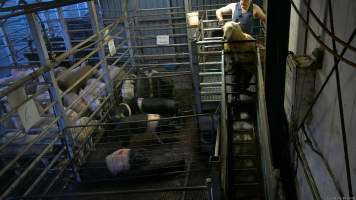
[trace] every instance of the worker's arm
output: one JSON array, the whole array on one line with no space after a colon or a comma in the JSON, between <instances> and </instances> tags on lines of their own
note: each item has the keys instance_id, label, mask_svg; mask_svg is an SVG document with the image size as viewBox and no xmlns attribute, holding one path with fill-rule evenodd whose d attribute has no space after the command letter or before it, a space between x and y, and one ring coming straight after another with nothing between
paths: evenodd
<instances>
[{"instance_id":1,"label":"worker's arm","mask_svg":"<svg viewBox=\"0 0 356 200\"><path fill-rule=\"evenodd\" d=\"M219 22L222 21L223 21L224 17L223 18L224 14L231 14L232 12L233 3L232 3L230 4L229 4L226 6L216 10L216 16Z\"/></svg>"},{"instance_id":2,"label":"worker's arm","mask_svg":"<svg viewBox=\"0 0 356 200\"><path fill-rule=\"evenodd\" d=\"M263 11L258 5L254 4L253 5L253 13L254 17L256 17L260 19L263 23L266 23L267 22L267 18L264 12Z\"/></svg>"}]
</instances>

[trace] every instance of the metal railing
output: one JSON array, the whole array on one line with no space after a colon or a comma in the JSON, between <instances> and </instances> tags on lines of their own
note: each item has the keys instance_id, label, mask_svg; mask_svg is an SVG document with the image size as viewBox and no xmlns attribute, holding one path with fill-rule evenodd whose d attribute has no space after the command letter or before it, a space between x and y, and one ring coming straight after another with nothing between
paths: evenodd
<instances>
[{"instance_id":1,"label":"metal railing","mask_svg":"<svg viewBox=\"0 0 356 200\"><path fill-rule=\"evenodd\" d=\"M44 86L31 95L26 97L15 106L9 108L1 113L1 133L0 138L1 142L0 146L1 168L0 172L1 188L1 199L14 195L28 196L42 188L43 195L50 191L64 173L70 172L79 181L77 174L78 161L74 157L73 147L77 145L77 141L64 128L76 122L68 119L66 113L70 108L75 109L75 105L78 101L82 101L83 96L87 95L95 90L95 86L89 87L79 95L65 108L63 105L63 98L69 93L74 91L74 88L83 83L86 79L91 78L94 71L99 68L106 69L106 60L113 58L112 63L116 64L121 63L127 63L132 59L126 50L119 56L115 57L105 54L100 59L96 58L92 61L97 61L95 65L86 73L60 94L57 83L58 79L54 75L54 71L63 61L68 60L75 54L85 52L83 57L77 59L67 70L71 71L76 69L85 61L94 57L100 51L105 52L108 38L103 36L107 34L113 37L119 36L123 33L119 27L124 20L124 17L119 17L111 24L98 30L95 34L89 37L60 55L50 60L46 46L42 39L41 28L38 23L38 18L33 14L28 14L27 18L31 25L32 36L35 40L36 50L39 55L40 67L20 78L13 79L13 81L2 86L0 93L1 102L8 104L8 96L22 88L27 88L31 82ZM108 87L104 87L100 92L107 92L107 97L95 96L78 115L78 119L85 116L89 118L87 123L92 123L93 119L105 120L108 112L113 105L111 101L113 94ZM43 102L45 106L38 114L48 121L45 123L39 122L37 127L31 127L26 131L22 128L21 121L18 121L21 127L6 127L6 121L18 118L18 111L26 107L29 102L33 102L38 103ZM106 77L110 77L108 69L96 77L94 84L105 82L106 86L110 85L111 80ZM91 112L84 111L93 103L98 101L101 103ZM120 50L123 46L127 44L127 40L115 40L121 43L115 47ZM27 187L23 187L27 181L33 181L33 184ZM95 46L94 49L88 50L90 46ZM123 71L127 64L122 64ZM95 9L91 14L96 15ZM43 80L43 76L48 77ZM42 100L39 100L40 95Z\"/></svg>"}]
</instances>

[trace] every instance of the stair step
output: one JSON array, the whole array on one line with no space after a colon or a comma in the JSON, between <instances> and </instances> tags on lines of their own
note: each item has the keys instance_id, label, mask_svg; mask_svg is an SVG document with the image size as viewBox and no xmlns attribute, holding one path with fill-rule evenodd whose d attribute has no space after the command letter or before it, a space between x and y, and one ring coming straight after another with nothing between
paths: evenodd
<instances>
[{"instance_id":1,"label":"stair step","mask_svg":"<svg viewBox=\"0 0 356 200\"><path fill-rule=\"evenodd\" d=\"M241 183L233 184L233 187L236 187L234 188L239 187L254 186L258 186L261 184L258 182L252 182L250 183Z\"/></svg>"},{"instance_id":2,"label":"stair step","mask_svg":"<svg viewBox=\"0 0 356 200\"><path fill-rule=\"evenodd\" d=\"M257 151L255 143L242 143L238 144L233 144L232 149L232 156L237 157L244 157L253 156L257 156Z\"/></svg>"},{"instance_id":3,"label":"stair step","mask_svg":"<svg viewBox=\"0 0 356 200\"><path fill-rule=\"evenodd\" d=\"M196 43L199 45L207 45L209 44L214 45L214 43L217 47L221 47L222 48L223 43L224 45L224 40L223 42L222 37L218 37L222 39L213 39L215 40L211 39L206 39L205 37L203 41L200 41Z\"/></svg>"},{"instance_id":4,"label":"stair step","mask_svg":"<svg viewBox=\"0 0 356 200\"><path fill-rule=\"evenodd\" d=\"M251 157L239 157L233 158L232 163L232 168L234 169L238 169L253 168L258 167L258 164L257 157L253 156Z\"/></svg>"},{"instance_id":5,"label":"stair step","mask_svg":"<svg viewBox=\"0 0 356 200\"><path fill-rule=\"evenodd\" d=\"M199 75L202 76L221 76L222 74L222 72L200 72Z\"/></svg>"},{"instance_id":6,"label":"stair step","mask_svg":"<svg viewBox=\"0 0 356 200\"><path fill-rule=\"evenodd\" d=\"M232 143L234 144L251 143L255 144L256 140L255 142L255 137L253 132L247 131L237 131L233 133L232 139Z\"/></svg>"},{"instance_id":7,"label":"stair step","mask_svg":"<svg viewBox=\"0 0 356 200\"><path fill-rule=\"evenodd\" d=\"M233 172L241 171L239 172L244 171L246 171L244 172L249 171L256 171L259 169L257 168L252 167L248 168L242 168L232 169Z\"/></svg>"},{"instance_id":8,"label":"stair step","mask_svg":"<svg viewBox=\"0 0 356 200\"><path fill-rule=\"evenodd\" d=\"M221 99L217 100L219 99L215 100L201 100L202 103L220 103L221 101Z\"/></svg>"},{"instance_id":9,"label":"stair step","mask_svg":"<svg viewBox=\"0 0 356 200\"><path fill-rule=\"evenodd\" d=\"M257 183L251 184L251 183L249 184L240 184L232 188L232 199L243 200L262 200L266 199L262 197L264 197L263 189L262 187L263 187L262 183Z\"/></svg>"},{"instance_id":10,"label":"stair step","mask_svg":"<svg viewBox=\"0 0 356 200\"><path fill-rule=\"evenodd\" d=\"M222 55L222 51L208 51L206 52L199 52L199 55Z\"/></svg>"},{"instance_id":11,"label":"stair step","mask_svg":"<svg viewBox=\"0 0 356 200\"><path fill-rule=\"evenodd\" d=\"M202 30L207 31L212 31L221 30L220 26L219 28L205 28Z\"/></svg>"},{"instance_id":12,"label":"stair step","mask_svg":"<svg viewBox=\"0 0 356 200\"><path fill-rule=\"evenodd\" d=\"M239 158L244 157L256 157L257 159L257 155L255 154L241 154L233 156L236 157L241 157Z\"/></svg>"},{"instance_id":13,"label":"stair step","mask_svg":"<svg viewBox=\"0 0 356 200\"><path fill-rule=\"evenodd\" d=\"M238 190L234 191L234 195L233 199L240 200L264 200L263 195L264 197L263 191L262 193L261 189L255 189L257 190L240 191Z\"/></svg>"},{"instance_id":14,"label":"stair step","mask_svg":"<svg viewBox=\"0 0 356 200\"><path fill-rule=\"evenodd\" d=\"M218 22L217 18L216 20L202 20L203 23L216 22Z\"/></svg>"},{"instance_id":15,"label":"stair step","mask_svg":"<svg viewBox=\"0 0 356 200\"><path fill-rule=\"evenodd\" d=\"M202 82L204 83L200 83L200 86L204 87L205 86L221 86L222 84L222 82L216 82L206 83Z\"/></svg>"},{"instance_id":16,"label":"stair step","mask_svg":"<svg viewBox=\"0 0 356 200\"><path fill-rule=\"evenodd\" d=\"M236 115L239 116L235 119L240 121L241 120L248 120L252 117L251 116L249 113L245 112L241 112Z\"/></svg>"},{"instance_id":17,"label":"stair step","mask_svg":"<svg viewBox=\"0 0 356 200\"><path fill-rule=\"evenodd\" d=\"M204 45L203 47L207 49L210 48L217 48L222 49L222 45Z\"/></svg>"},{"instance_id":18,"label":"stair step","mask_svg":"<svg viewBox=\"0 0 356 200\"><path fill-rule=\"evenodd\" d=\"M253 145L251 144L255 145L255 141L233 141L232 144L235 145L242 144L240 145L247 144Z\"/></svg>"},{"instance_id":19,"label":"stair step","mask_svg":"<svg viewBox=\"0 0 356 200\"><path fill-rule=\"evenodd\" d=\"M234 121L232 125L233 132L234 131L253 131L254 127L252 123L247 121Z\"/></svg>"},{"instance_id":20,"label":"stair step","mask_svg":"<svg viewBox=\"0 0 356 200\"><path fill-rule=\"evenodd\" d=\"M205 62L203 63L199 63L199 66L214 65L220 65L223 63L221 62Z\"/></svg>"},{"instance_id":21,"label":"stair step","mask_svg":"<svg viewBox=\"0 0 356 200\"><path fill-rule=\"evenodd\" d=\"M221 95L221 92L200 92L201 95Z\"/></svg>"},{"instance_id":22,"label":"stair step","mask_svg":"<svg viewBox=\"0 0 356 200\"><path fill-rule=\"evenodd\" d=\"M224 38L222 37L207 37L209 38L205 38L203 39L209 41L212 40L221 40Z\"/></svg>"}]
</instances>

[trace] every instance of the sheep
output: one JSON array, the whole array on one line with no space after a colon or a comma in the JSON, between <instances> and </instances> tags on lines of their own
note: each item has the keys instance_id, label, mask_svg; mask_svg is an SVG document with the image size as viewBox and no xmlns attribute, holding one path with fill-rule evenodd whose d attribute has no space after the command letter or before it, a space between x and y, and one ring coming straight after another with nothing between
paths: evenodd
<instances>
[{"instance_id":1,"label":"sheep","mask_svg":"<svg viewBox=\"0 0 356 200\"><path fill-rule=\"evenodd\" d=\"M25 77L30 75L33 71L34 70L26 70L12 69L11 72L11 76L2 78L0 80L0 85L4 85L6 86L11 84ZM24 85L26 93L26 94L30 95L35 93L36 92L37 82L39 81L35 80L29 80L31 81L26 81L28 82Z\"/></svg>"},{"instance_id":2,"label":"sheep","mask_svg":"<svg viewBox=\"0 0 356 200\"><path fill-rule=\"evenodd\" d=\"M71 90L74 92L76 92L85 85L87 80L91 78L96 72L96 70L91 71L93 66L88 65L87 62L84 62L78 67L71 70L65 70L64 72L60 73L57 79L58 85L61 90L64 91L71 87L80 79L90 71L91 73L87 76Z\"/></svg>"},{"instance_id":3,"label":"sheep","mask_svg":"<svg viewBox=\"0 0 356 200\"><path fill-rule=\"evenodd\" d=\"M224 39L227 43L224 44L224 52L227 53L232 53L232 57L233 61L238 62L253 62L257 59L255 57L256 47L255 42L251 42L251 40L256 40L252 36L246 33L242 32L242 30L240 26L240 23L232 22L227 22L223 27L224 35ZM245 54L247 53L251 53L251 55L249 54ZM247 41L248 42L243 42L243 41Z\"/></svg>"},{"instance_id":4,"label":"sheep","mask_svg":"<svg viewBox=\"0 0 356 200\"><path fill-rule=\"evenodd\" d=\"M110 76L110 79L115 82L119 80L121 80L126 76L126 72L121 68L117 67L118 66L109 65L108 68ZM97 73L97 77L103 76L104 72L103 69L99 69Z\"/></svg>"},{"instance_id":5,"label":"sheep","mask_svg":"<svg viewBox=\"0 0 356 200\"><path fill-rule=\"evenodd\" d=\"M54 76L57 78L58 77L67 70L65 67L57 67L52 71L54 72Z\"/></svg>"},{"instance_id":6,"label":"sheep","mask_svg":"<svg viewBox=\"0 0 356 200\"><path fill-rule=\"evenodd\" d=\"M96 79L89 79L85 88L81 90L80 90L79 94L82 95L82 98L84 102L89 105L89 109L92 113L93 112L99 107L101 103L99 98L97 97L105 97L106 95L105 84L100 81L99 81Z\"/></svg>"}]
</instances>

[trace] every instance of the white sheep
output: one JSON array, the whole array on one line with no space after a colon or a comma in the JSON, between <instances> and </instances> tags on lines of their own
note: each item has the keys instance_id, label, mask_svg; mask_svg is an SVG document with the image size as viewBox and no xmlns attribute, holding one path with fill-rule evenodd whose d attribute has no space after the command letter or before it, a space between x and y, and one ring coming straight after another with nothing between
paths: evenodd
<instances>
[{"instance_id":1,"label":"white sheep","mask_svg":"<svg viewBox=\"0 0 356 200\"><path fill-rule=\"evenodd\" d=\"M232 59L237 62L251 62L255 61L256 44L254 43L255 38L248 34L243 32L240 26L240 23L232 22L228 22L224 25L223 29L224 33L224 39L227 43L224 44L224 52L227 53L231 53L232 55Z\"/></svg>"}]
</instances>

